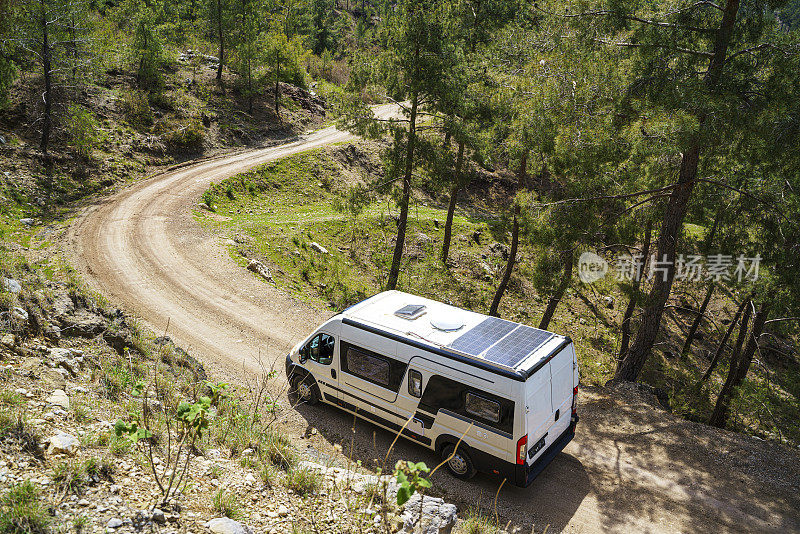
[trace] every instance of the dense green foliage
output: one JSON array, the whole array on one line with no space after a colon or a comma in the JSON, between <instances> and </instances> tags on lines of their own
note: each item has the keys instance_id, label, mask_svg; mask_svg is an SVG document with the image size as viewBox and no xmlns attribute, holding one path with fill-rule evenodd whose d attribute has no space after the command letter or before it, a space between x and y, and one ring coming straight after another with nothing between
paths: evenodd
<instances>
[{"instance_id":1,"label":"dense green foliage","mask_svg":"<svg viewBox=\"0 0 800 534\"><path fill-rule=\"evenodd\" d=\"M724 2L579 0L571 1L418 0L345 2L334 0L210 0L204 3L127 0L113 5L42 0L3 4L0 23L0 106L9 107L27 82L37 90L26 117L38 137L42 182L58 185L50 153L59 146L86 160L109 140L85 95L114 77L130 135L140 134L146 150L188 154L200 152L211 130L241 131L240 114L281 127L296 103L282 95L282 82L317 91L330 98L341 127L382 141L382 171L334 192L322 191L327 217L348 218L333 234L352 242L359 238L356 220L374 208L375 199L391 199L399 209L391 239L366 238L372 257L365 268L381 271L359 286L328 284L323 293L339 305L378 288L417 288L403 272L415 244L406 242L409 229L423 231L410 212L420 191L442 205L444 225L434 277L443 277L459 268L450 251L451 237L474 225L454 216L472 182L490 175L503 182L503 202L491 203L492 233L498 242L513 244L492 278L493 298L459 298L460 302L485 305L493 313L510 314L503 298L517 304L528 287L547 305L524 321L547 327L577 286L575 272L582 252L599 253L615 270L619 254L637 255L652 232L651 258L641 258L645 280L609 282L629 299L630 342L597 340L619 380L643 379L670 390L672 400L689 416L724 427L740 393L777 379L775 369L795 369L800 297L800 146L800 38L797 1ZM242 190L232 181L216 187L208 195L209 201L275 193L259 179ZM699 255L730 262L728 271L708 271L697 280L684 278L687 259ZM765 426L787 428L784 418L798 405L792 380L781 385L791 406ZM325 263L325 275L315 280L313 270L300 274L309 284L337 278L346 266ZM375 118L370 104L397 101L401 116ZM759 273L741 270L739 258L759 258ZM713 313L728 315L732 325L725 336ZM55 11L63 12L65 24L47 23ZM306 259L305 237L296 236L301 259ZM752 320L732 315L741 306ZM603 331L619 331L618 320ZM746 415L735 424L752 424Z\"/></svg>"}]
</instances>

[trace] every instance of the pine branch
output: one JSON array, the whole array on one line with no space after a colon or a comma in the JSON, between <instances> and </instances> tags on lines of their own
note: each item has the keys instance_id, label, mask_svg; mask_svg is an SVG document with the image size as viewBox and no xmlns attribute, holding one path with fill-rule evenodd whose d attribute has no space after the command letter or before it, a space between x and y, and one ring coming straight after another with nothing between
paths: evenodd
<instances>
[{"instance_id":1,"label":"pine branch","mask_svg":"<svg viewBox=\"0 0 800 534\"><path fill-rule=\"evenodd\" d=\"M623 42L615 41L600 38L594 40L596 41L605 44L622 47L645 48L656 48L668 50L686 54L709 58L713 58L714 54L707 52L690 49L679 47L674 47L666 45Z\"/></svg>"},{"instance_id":2,"label":"pine branch","mask_svg":"<svg viewBox=\"0 0 800 534\"><path fill-rule=\"evenodd\" d=\"M661 27L680 29L704 33L712 33L716 31L714 28L708 28L667 22L650 19L646 19L631 15L609 10L588 11L574 14L559 14L547 11L534 4L535 9L547 14L558 16L564 18L573 18L601 16L618 17L625 20Z\"/></svg>"},{"instance_id":3,"label":"pine branch","mask_svg":"<svg viewBox=\"0 0 800 534\"><path fill-rule=\"evenodd\" d=\"M616 195L603 195L592 197L583 197L566 199L545 203L534 204L534 207L541 208L570 203L575 203L590 202L602 200L622 200L650 194L657 194L672 190L680 185L686 185L685 184L674 184L660 188L654 189L644 190L632 193Z\"/></svg>"},{"instance_id":4,"label":"pine branch","mask_svg":"<svg viewBox=\"0 0 800 534\"><path fill-rule=\"evenodd\" d=\"M800 321L800 317L785 317L781 318L777 318L765 321L765 325L770 323L788 321Z\"/></svg>"},{"instance_id":5,"label":"pine branch","mask_svg":"<svg viewBox=\"0 0 800 534\"><path fill-rule=\"evenodd\" d=\"M778 48L771 43L762 43L762 44L736 52L728 56L725 61L728 62L740 55L745 54L751 54L755 52L761 50L770 49L774 49Z\"/></svg>"}]
</instances>

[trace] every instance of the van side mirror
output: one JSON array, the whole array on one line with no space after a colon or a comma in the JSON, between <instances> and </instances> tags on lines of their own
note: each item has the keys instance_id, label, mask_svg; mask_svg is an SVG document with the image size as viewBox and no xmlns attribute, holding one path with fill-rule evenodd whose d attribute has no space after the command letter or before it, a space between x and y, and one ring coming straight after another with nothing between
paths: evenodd
<instances>
[{"instance_id":1,"label":"van side mirror","mask_svg":"<svg viewBox=\"0 0 800 534\"><path fill-rule=\"evenodd\" d=\"M299 363L303 364L304 363L309 359L309 348L308 344L304 346L299 350Z\"/></svg>"}]
</instances>

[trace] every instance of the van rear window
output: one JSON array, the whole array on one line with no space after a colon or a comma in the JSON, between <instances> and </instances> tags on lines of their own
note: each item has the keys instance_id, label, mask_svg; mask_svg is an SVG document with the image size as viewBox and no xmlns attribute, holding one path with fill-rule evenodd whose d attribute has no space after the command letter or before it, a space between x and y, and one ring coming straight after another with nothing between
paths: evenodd
<instances>
[{"instance_id":1,"label":"van rear window","mask_svg":"<svg viewBox=\"0 0 800 534\"><path fill-rule=\"evenodd\" d=\"M467 393L465 399L465 411L469 414L494 423L498 423L500 419L500 404L496 402L479 396L472 393Z\"/></svg>"}]
</instances>

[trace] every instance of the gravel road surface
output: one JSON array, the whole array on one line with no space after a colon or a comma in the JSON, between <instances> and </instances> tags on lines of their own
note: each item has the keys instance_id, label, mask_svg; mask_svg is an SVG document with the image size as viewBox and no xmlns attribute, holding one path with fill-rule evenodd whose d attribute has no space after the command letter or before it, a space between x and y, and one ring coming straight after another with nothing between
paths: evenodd
<instances>
[{"instance_id":1,"label":"gravel road surface","mask_svg":"<svg viewBox=\"0 0 800 534\"><path fill-rule=\"evenodd\" d=\"M604 389L585 389L580 394L580 421L575 439L529 488L503 487L497 500L497 512L502 521L526 534L549 526L549 532L800 532L800 458L798 451L679 419L655 407L634 392L615 393ZM163 331L169 319L169 334L212 369L236 381L253 380L261 367L275 361L282 374L283 355L331 313L304 305L241 267L230 257L221 239L205 232L193 215L200 197L208 185L272 160L327 144L349 140L353 136L329 127L273 147L242 151L203 160L163 172L83 208L70 225L63 247L72 263L91 284L115 304L139 316L157 332ZM394 436L327 406L286 409L285 422L293 439L325 454L334 454L333 443L366 465L385 454ZM434 485L462 508L475 504L491 508L500 481L483 474L468 482L457 481L440 469ZM393 456L437 463L429 451L400 439ZM385 116L395 111L388 105L376 111Z\"/></svg>"}]
</instances>

